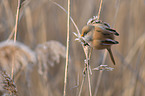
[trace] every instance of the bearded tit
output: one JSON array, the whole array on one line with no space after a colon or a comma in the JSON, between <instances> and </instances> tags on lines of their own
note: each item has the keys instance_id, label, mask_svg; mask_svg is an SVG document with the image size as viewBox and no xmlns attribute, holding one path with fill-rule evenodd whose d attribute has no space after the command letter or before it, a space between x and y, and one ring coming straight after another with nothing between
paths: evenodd
<instances>
[{"instance_id":1,"label":"bearded tit","mask_svg":"<svg viewBox=\"0 0 145 96\"><path fill-rule=\"evenodd\" d=\"M111 50L111 46L115 44L117 44L120 42L113 40L115 39L115 35L118 36L120 35L116 32L116 30L110 28L110 26L108 24L101 22L93 24L89 24L83 27L82 29L82 33L81 35L85 42L84 45L88 45L94 49L102 50L103 49L107 49L110 55L112 61L115 66L115 61L113 57L112 51Z\"/></svg>"}]
</instances>

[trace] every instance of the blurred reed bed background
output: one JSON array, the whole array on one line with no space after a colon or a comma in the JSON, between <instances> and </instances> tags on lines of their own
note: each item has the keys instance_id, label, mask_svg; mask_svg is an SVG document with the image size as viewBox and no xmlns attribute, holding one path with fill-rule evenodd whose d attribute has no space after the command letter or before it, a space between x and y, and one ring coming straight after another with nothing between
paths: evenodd
<instances>
[{"instance_id":1,"label":"blurred reed bed background","mask_svg":"<svg viewBox=\"0 0 145 96\"><path fill-rule=\"evenodd\" d=\"M14 53L16 56L15 60L14 75L14 80L16 85L17 91L18 96L62 96L63 92L63 83L64 75L65 57L66 33L67 14L61 9L53 3L47 0L25 0L29 3L24 5L20 11L20 15L18 28L17 41L14 45L12 41L7 41L14 27L15 23L15 19L17 4L17 0L0 0L0 65L0 69L1 71L5 70L10 75L13 56ZM145 74L144 70L145 66L145 11L145 0L119 0L103 0L103 3L101 12L100 19L108 23L116 29L121 35L115 39L119 41L119 45L112 46L114 56L116 61L116 65L114 66L111 61L109 55L104 63L114 68L114 71L104 71L101 80L97 95L98 96L145 96ZM67 96L78 96L79 89L83 76L84 62L85 56L82 48L80 43L75 41L75 37L73 33L77 31L71 22L70 45L70 62L69 66L67 92ZM91 17L97 15L99 8L100 0L71 0L71 16L74 20L81 32L81 29ZM92 69L100 65L103 57L103 51L93 50L90 63ZM92 71L91 80L92 89L92 93L94 94L96 86L98 79L99 71ZM86 78L82 91L82 96L89 96L88 83ZM67 0L53 0L56 2L66 9L67 9ZM1 85L0 90L0 95L8 93ZM0 82L4 83L2 78L4 77L2 74ZM118 13L115 19L115 14L118 7ZM6 74L5 77L9 77Z\"/></svg>"}]
</instances>

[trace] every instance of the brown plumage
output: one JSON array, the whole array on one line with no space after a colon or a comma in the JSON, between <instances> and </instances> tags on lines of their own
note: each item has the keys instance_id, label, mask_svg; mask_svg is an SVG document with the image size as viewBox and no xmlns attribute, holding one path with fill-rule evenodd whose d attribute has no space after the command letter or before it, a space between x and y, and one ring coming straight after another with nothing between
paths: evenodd
<instances>
[{"instance_id":1,"label":"brown plumage","mask_svg":"<svg viewBox=\"0 0 145 96\"><path fill-rule=\"evenodd\" d=\"M117 30L111 29L109 28L111 27L103 23L94 23L96 24L91 24L87 25L82 28L82 32L81 36L84 37L85 41L86 41L85 45L87 44L91 46L92 48L100 50L103 49L107 49L110 55L112 61L115 66L115 59L114 61L113 55L111 49L111 45L116 44L120 43L119 42L114 40L115 38L115 34L116 36L120 35L115 31Z\"/></svg>"}]
</instances>

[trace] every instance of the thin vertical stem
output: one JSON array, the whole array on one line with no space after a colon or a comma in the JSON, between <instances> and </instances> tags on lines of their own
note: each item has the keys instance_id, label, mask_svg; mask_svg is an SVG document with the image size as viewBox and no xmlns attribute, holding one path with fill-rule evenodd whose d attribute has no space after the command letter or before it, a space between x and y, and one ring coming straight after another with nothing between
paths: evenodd
<instances>
[{"instance_id":1,"label":"thin vertical stem","mask_svg":"<svg viewBox=\"0 0 145 96\"><path fill-rule=\"evenodd\" d=\"M86 75L85 77L85 74L82 80L82 82L80 88L79 95L77 96L81 96L82 90L84 83Z\"/></svg>"},{"instance_id":2,"label":"thin vertical stem","mask_svg":"<svg viewBox=\"0 0 145 96\"><path fill-rule=\"evenodd\" d=\"M87 69L88 81L89 90L90 96L92 96L91 86L90 73L90 61L89 63L90 60L92 48L90 49L88 49L88 53L86 57L88 58L87 61Z\"/></svg>"},{"instance_id":3,"label":"thin vertical stem","mask_svg":"<svg viewBox=\"0 0 145 96\"><path fill-rule=\"evenodd\" d=\"M15 28L15 29L14 33L15 31L14 36L14 42L15 44L17 35L18 23L19 17L20 5L20 0L18 0L17 10L16 15ZM13 60L12 64L11 77L13 80L13 76L14 66L14 61L15 57L13 57L13 59L11 60Z\"/></svg>"},{"instance_id":4,"label":"thin vertical stem","mask_svg":"<svg viewBox=\"0 0 145 96\"><path fill-rule=\"evenodd\" d=\"M18 4L17 9L16 18L15 29L14 38L14 42L16 42L17 33L18 25L19 16L20 6L20 1L22 0L18 0Z\"/></svg>"},{"instance_id":5,"label":"thin vertical stem","mask_svg":"<svg viewBox=\"0 0 145 96\"><path fill-rule=\"evenodd\" d=\"M97 96L97 94L99 87L102 76L103 72L104 71L100 70L97 83L95 90L94 96ZM102 64L103 66L105 63L105 62L107 55L107 50L105 50L103 59Z\"/></svg>"},{"instance_id":6,"label":"thin vertical stem","mask_svg":"<svg viewBox=\"0 0 145 96\"><path fill-rule=\"evenodd\" d=\"M65 71L64 84L64 91L63 96L66 96L66 88L67 84L68 72L69 58L69 47L70 43L69 45L70 40L69 42L70 38L70 33L69 35L70 31L70 0L68 0L68 9L67 22L67 44L66 57Z\"/></svg>"},{"instance_id":7,"label":"thin vertical stem","mask_svg":"<svg viewBox=\"0 0 145 96\"><path fill-rule=\"evenodd\" d=\"M97 83L95 90L95 92L93 96L97 96L97 94L100 83L102 77L103 71L100 71ZM114 26L115 25L118 12L120 3L120 0L118 0L117 8L115 13L114 20L112 26L113 28ZM103 59L102 64L103 65L104 65L107 55L107 50L105 50ZM104 0L101 0L100 6L98 14L98 18L97 19L99 20L101 8L102 6L102 1Z\"/></svg>"},{"instance_id":8,"label":"thin vertical stem","mask_svg":"<svg viewBox=\"0 0 145 96\"><path fill-rule=\"evenodd\" d=\"M13 36L15 31L15 27L14 27L7 40L8 42Z\"/></svg>"},{"instance_id":9,"label":"thin vertical stem","mask_svg":"<svg viewBox=\"0 0 145 96\"><path fill-rule=\"evenodd\" d=\"M97 94L100 83L103 71L100 71L97 83L95 90L94 96L98 95ZM100 19L100 15L102 7L103 0L101 0L99 9L97 19L98 21ZM107 50L105 50L103 59L102 64L103 65L104 65L106 58L107 54Z\"/></svg>"},{"instance_id":10,"label":"thin vertical stem","mask_svg":"<svg viewBox=\"0 0 145 96\"><path fill-rule=\"evenodd\" d=\"M86 65L86 70L84 71L87 71L88 79L89 92L90 96L92 96L91 85L90 75L90 71L88 70L90 70L89 66L91 65L89 63L90 59L90 55L91 53L89 52L93 51L88 47L90 46L85 46L87 47L83 47L85 53L86 59L86 63L85 61Z\"/></svg>"},{"instance_id":11,"label":"thin vertical stem","mask_svg":"<svg viewBox=\"0 0 145 96\"><path fill-rule=\"evenodd\" d=\"M80 35L80 32L76 24L71 16L70 15L70 19L75 27L79 35ZM50 0L52 3L56 5L60 8L66 13L68 14L68 13L62 6L55 2Z\"/></svg>"},{"instance_id":12,"label":"thin vertical stem","mask_svg":"<svg viewBox=\"0 0 145 96\"><path fill-rule=\"evenodd\" d=\"M101 0L99 9L98 14L97 18L98 16L97 20L101 19L100 18L100 15L102 7L103 0Z\"/></svg>"},{"instance_id":13,"label":"thin vertical stem","mask_svg":"<svg viewBox=\"0 0 145 96\"><path fill-rule=\"evenodd\" d=\"M87 70L88 78L89 90L90 96L92 96L91 87L91 82L90 77L89 64L87 64Z\"/></svg>"}]
</instances>

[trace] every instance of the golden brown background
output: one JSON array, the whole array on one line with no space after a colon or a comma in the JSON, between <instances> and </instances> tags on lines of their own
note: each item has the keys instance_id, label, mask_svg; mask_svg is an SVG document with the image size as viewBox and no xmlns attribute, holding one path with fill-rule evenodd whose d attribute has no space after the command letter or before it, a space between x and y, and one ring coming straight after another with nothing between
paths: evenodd
<instances>
[{"instance_id":1,"label":"golden brown background","mask_svg":"<svg viewBox=\"0 0 145 96\"><path fill-rule=\"evenodd\" d=\"M111 61L108 55L105 63L115 69L112 71L104 71L101 80L100 85L97 96L144 96L145 94L145 45L145 0L119 0L103 0L103 3L101 12L100 19L108 23L112 26L115 23L114 27L121 35L115 39L119 41L119 45L112 46L113 53L116 61L116 65L114 66ZM36 45L44 43L51 40L56 40L66 46L66 36L67 14L61 9L57 6L51 2L47 0L30 0L29 4L21 9L20 15L20 19L18 27L17 41L20 41L33 50L36 50ZM16 83L19 96L62 96L63 92L63 83L64 73L65 59L61 56L61 61L57 64L53 66L49 66L47 70L48 74L47 81L43 81L44 77L38 75L36 70L33 68L30 70L35 70L29 74L29 78L23 76L25 73L22 72ZM85 56L82 48L80 43L76 41L73 32L77 31L71 22L70 37L70 63L69 67L67 91L67 96L77 96L83 75L84 62ZM71 15L73 19L81 32L81 29L91 17L97 15L99 8L100 0L71 0ZM9 36L12 31L15 24L15 20L17 4L17 0L0 0L0 41L7 40ZM91 68L97 67L101 63L103 55L103 51L93 50L91 61ZM92 93L94 93L98 79L99 71L92 71L93 73L91 77ZM89 96L88 84L87 77L83 88L82 96ZM67 10L67 0L53 0L62 6ZM119 9L115 19L115 14L118 7ZM60 49L54 49L54 51ZM78 82L78 77L79 79L79 85Z\"/></svg>"}]
</instances>

